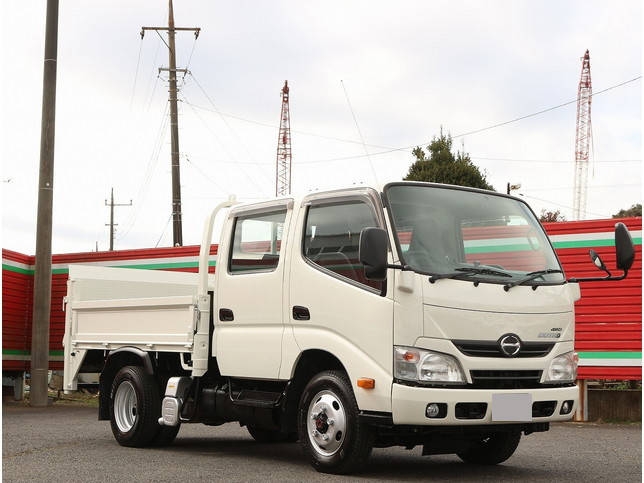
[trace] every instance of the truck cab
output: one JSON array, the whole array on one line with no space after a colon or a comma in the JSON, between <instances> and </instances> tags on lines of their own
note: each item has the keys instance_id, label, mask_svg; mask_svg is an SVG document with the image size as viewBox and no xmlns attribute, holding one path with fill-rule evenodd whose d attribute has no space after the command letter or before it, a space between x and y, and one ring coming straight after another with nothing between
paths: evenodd
<instances>
[{"instance_id":1,"label":"truck cab","mask_svg":"<svg viewBox=\"0 0 644 483\"><path fill-rule=\"evenodd\" d=\"M467 463L496 464L510 458L523 434L549 430L549 422L570 420L578 404L574 342L574 303L580 296L579 281L567 280L547 235L529 206L521 199L484 190L426 183L396 182L380 187L361 186L249 204L224 203L206 221L201 250L200 275L164 282L160 274L145 275L146 297L125 303L123 293L109 303L111 319L106 319L99 335L88 336L101 314L92 310L94 288L129 276L126 269L70 270L65 351L65 389L73 389L78 372L98 367L102 373L99 418L112 420L112 429L119 443L134 446L171 442L182 423L199 422L213 426L234 420L247 427L254 438L261 441L299 441L316 470L345 474L363 467L373 446L423 446L423 454L457 453ZM160 330L145 321L146 313L130 309L138 304L155 307L168 326L174 327L168 303L151 300L153 276L166 295L180 285L183 311L173 311L180 336L174 346L155 343L170 329ZM626 274L634 256L627 229L622 225L616 229L619 268ZM214 277L207 272L214 219L224 208L228 209L221 233ZM130 296L137 298L135 282Z\"/></svg>"}]
</instances>

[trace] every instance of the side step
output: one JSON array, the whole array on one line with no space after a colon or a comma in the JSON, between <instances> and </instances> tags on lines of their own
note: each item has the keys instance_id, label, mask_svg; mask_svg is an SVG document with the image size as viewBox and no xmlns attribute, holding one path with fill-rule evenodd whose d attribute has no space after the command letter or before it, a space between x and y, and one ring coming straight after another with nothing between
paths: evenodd
<instances>
[{"instance_id":1,"label":"side step","mask_svg":"<svg viewBox=\"0 0 644 483\"><path fill-rule=\"evenodd\" d=\"M258 390L243 389L236 393L234 391L231 395L231 400L234 405L239 406L246 406L260 408L275 408L280 404L283 393L281 392L260 391Z\"/></svg>"}]
</instances>

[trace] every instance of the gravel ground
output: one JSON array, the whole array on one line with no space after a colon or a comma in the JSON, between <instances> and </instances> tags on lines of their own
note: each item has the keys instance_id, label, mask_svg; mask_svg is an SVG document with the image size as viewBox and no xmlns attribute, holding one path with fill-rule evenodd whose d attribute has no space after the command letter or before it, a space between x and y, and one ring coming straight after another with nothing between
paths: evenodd
<instances>
[{"instance_id":1,"label":"gravel ground","mask_svg":"<svg viewBox=\"0 0 644 483\"><path fill-rule=\"evenodd\" d=\"M309 465L297 444L260 444L253 441L245 429L233 423L214 428L196 424L183 426L174 445L164 449L133 449L119 446L112 437L109 422L97 421L97 409L93 408L56 405L43 410L19 405L5 404L3 408L3 481L194 481L215 480L238 481L278 481L393 480L514 481L521 480L544 481L641 481L641 425L570 423L552 425L550 431L524 437L515 455L502 465L491 467L465 466L455 455L421 457L421 447L410 451L402 448L374 449L367 472L349 477L338 477L316 473Z\"/></svg>"}]
</instances>

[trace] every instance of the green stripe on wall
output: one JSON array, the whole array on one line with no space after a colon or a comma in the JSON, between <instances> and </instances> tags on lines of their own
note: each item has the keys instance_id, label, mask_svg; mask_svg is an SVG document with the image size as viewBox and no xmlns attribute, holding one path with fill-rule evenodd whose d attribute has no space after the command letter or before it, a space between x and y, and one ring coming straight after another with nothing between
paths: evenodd
<instances>
[{"instance_id":1,"label":"green stripe on wall","mask_svg":"<svg viewBox=\"0 0 644 483\"><path fill-rule=\"evenodd\" d=\"M7 349L2 349L2 354L5 355L30 355L30 351L25 350ZM64 355L64 351L60 350L53 350L49 351L49 356L62 356Z\"/></svg>"},{"instance_id":2,"label":"green stripe on wall","mask_svg":"<svg viewBox=\"0 0 644 483\"><path fill-rule=\"evenodd\" d=\"M12 271L18 273L30 275L34 275L34 270L26 269L6 264L2 264L2 269L5 270Z\"/></svg>"},{"instance_id":3,"label":"green stripe on wall","mask_svg":"<svg viewBox=\"0 0 644 483\"><path fill-rule=\"evenodd\" d=\"M614 239L602 239L600 240L590 240L568 241L554 241L552 245L556 248L575 248L592 247L615 246ZM642 245L642 237L637 237L633 239L633 245Z\"/></svg>"},{"instance_id":4,"label":"green stripe on wall","mask_svg":"<svg viewBox=\"0 0 644 483\"><path fill-rule=\"evenodd\" d=\"M627 352L623 351L617 352L610 352L598 351L596 352L579 352L578 354L580 359L634 359L643 357L641 352Z\"/></svg>"},{"instance_id":5,"label":"green stripe on wall","mask_svg":"<svg viewBox=\"0 0 644 483\"><path fill-rule=\"evenodd\" d=\"M169 263L128 265L119 265L115 266L105 265L98 265L101 267L120 268L161 270L175 268L198 268L198 262L177 262L175 263ZM34 269L25 269L6 264L2 264L2 269L19 273L30 275L34 274ZM58 268L52 269L52 274L66 274L70 271L68 267L66 268ZM216 267L216 260L210 260L208 265L211 267Z\"/></svg>"}]
</instances>

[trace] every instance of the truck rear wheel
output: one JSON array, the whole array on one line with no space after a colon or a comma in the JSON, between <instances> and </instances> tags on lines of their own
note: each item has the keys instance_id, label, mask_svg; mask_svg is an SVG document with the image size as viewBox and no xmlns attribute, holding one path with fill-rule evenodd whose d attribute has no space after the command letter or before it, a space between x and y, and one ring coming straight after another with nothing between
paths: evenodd
<instances>
[{"instance_id":1,"label":"truck rear wheel","mask_svg":"<svg viewBox=\"0 0 644 483\"><path fill-rule=\"evenodd\" d=\"M310 458L312 465L317 471L325 473L346 474L360 469L366 462L372 450L374 437L373 428L360 422L358 415L359 411L351 385L346 374L342 371L325 371L314 376L304 389L298 408L298 422L299 440L305 452Z\"/></svg>"},{"instance_id":2,"label":"truck rear wheel","mask_svg":"<svg viewBox=\"0 0 644 483\"><path fill-rule=\"evenodd\" d=\"M160 427L157 422L160 414L160 400L158 386L156 380L141 367L137 366L124 366L116 375L112 385L110 397L110 419L112 431L117 442L123 446L142 447L149 445L159 434Z\"/></svg>"},{"instance_id":3,"label":"truck rear wheel","mask_svg":"<svg viewBox=\"0 0 644 483\"><path fill-rule=\"evenodd\" d=\"M175 439L180 429L181 423L176 426L161 426L158 433L151 443L152 446L161 447L170 445Z\"/></svg>"},{"instance_id":4,"label":"truck rear wheel","mask_svg":"<svg viewBox=\"0 0 644 483\"><path fill-rule=\"evenodd\" d=\"M517 448L521 438L521 431L513 431L511 432L495 433L485 438L478 440L466 451L458 454L459 458L468 463L482 465L495 465L505 461L512 456Z\"/></svg>"}]
</instances>

